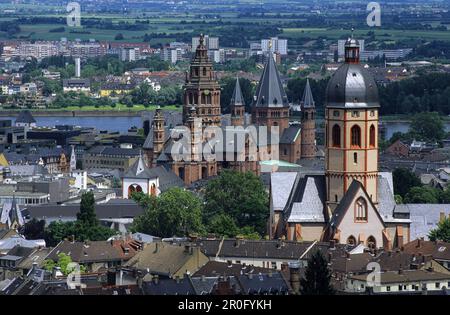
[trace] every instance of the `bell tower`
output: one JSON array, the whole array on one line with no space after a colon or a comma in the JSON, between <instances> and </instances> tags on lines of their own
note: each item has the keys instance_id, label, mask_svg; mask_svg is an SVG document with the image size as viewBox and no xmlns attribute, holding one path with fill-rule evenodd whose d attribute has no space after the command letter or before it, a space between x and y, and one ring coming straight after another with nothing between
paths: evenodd
<instances>
[{"instance_id":1,"label":"bell tower","mask_svg":"<svg viewBox=\"0 0 450 315\"><path fill-rule=\"evenodd\" d=\"M194 106L197 112L197 117L201 118L203 128L210 126L221 126L220 86L216 80L212 64L208 57L207 49L205 45L205 40L203 34L200 37L199 44L197 48L189 70L186 74L186 81L184 87L183 123L186 125L190 114L189 113L191 108Z\"/></svg>"},{"instance_id":2,"label":"bell tower","mask_svg":"<svg viewBox=\"0 0 450 315\"><path fill-rule=\"evenodd\" d=\"M310 159L315 158L316 154L316 141L315 118L316 111L315 108L315 104L311 90L309 80L308 78L307 81L303 96L301 103L301 110L302 114L301 125L301 159Z\"/></svg>"},{"instance_id":3,"label":"bell tower","mask_svg":"<svg viewBox=\"0 0 450 315\"><path fill-rule=\"evenodd\" d=\"M163 149L165 139L164 118L163 114L159 105L155 111L155 113L153 119L153 154L154 160L156 160L158 156L159 156ZM157 164L155 163L153 161L153 164Z\"/></svg>"},{"instance_id":4,"label":"bell tower","mask_svg":"<svg viewBox=\"0 0 450 315\"><path fill-rule=\"evenodd\" d=\"M236 81L235 87L232 98L230 103L231 111L231 122L232 126L244 126L245 122L245 103L242 94L241 88L239 82L239 78L237 78Z\"/></svg>"},{"instance_id":5,"label":"bell tower","mask_svg":"<svg viewBox=\"0 0 450 315\"><path fill-rule=\"evenodd\" d=\"M332 212L343 198L353 180L358 180L363 186L373 203L377 204L378 182L378 116L379 100L377 86L371 74L359 64L359 42L352 37L345 43L345 63L338 69L330 80L327 87L325 112L326 126L326 169L327 203Z\"/></svg>"}]
</instances>

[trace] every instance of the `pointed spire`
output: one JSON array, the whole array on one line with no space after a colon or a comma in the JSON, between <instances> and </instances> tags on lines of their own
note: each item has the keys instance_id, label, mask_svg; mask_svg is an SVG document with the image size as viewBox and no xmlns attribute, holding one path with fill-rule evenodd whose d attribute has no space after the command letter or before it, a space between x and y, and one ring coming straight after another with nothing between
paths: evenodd
<instances>
[{"instance_id":1,"label":"pointed spire","mask_svg":"<svg viewBox=\"0 0 450 315\"><path fill-rule=\"evenodd\" d=\"M289 105L287 96L283 87L282 82L273 57L272 54L269 54L254 98L254 107L288 107Z\"/></svg>"},{"instance_id":2,"label":"pointed spire","mask_svg":"<svg viewBox=\"0 0 450 315\"><path fill-rule=\"evenodd\" d=\"M140 174L145 171L146 168L143 157L142 156L142 152L141 150L139 157L138 162L136 166L136 176Z\"/></svg>"},{"instance_id":3,"label":"pointed spire","mask_svg":"<svg viewBox=\"0 0 450 315\"><path fill-rule=\"evenodd\" d=\"M245 102L243 97L239 81L239 79L237 76L234 91L231 100L230 105L233 106L245 106Z\"/></svg>"},{"instance_id":4,"label":"pointed spire","mask_svg":"<svg viewBox=\"0 0 450 315\"><path fill-rule=\"evenodd\" d=\"M72 171L76 169L76 161L75 146L72 145L72 149L70 161L70 171Z\"/></svg>"},{"instance_id":5,"label":"pointed spire","mask_svg":"<svg viewBox=\"0 0 450 315\"><path fill-rule=\"evenodd\" d=\"M302 109L303 108L315 108L315 103L311 89L309 81L309 79L307 79L307 83L306 84L301 102Z\"/></svg>"}]
</instances>

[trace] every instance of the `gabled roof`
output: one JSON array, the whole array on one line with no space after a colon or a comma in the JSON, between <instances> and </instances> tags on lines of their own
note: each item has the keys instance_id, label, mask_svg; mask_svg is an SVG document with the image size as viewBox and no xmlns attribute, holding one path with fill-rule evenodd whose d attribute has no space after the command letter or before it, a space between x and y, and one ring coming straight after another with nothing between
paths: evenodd
<instances>
[{"instance_id":1,"label":"gabled roof","mask_svg":"<svg viewBox=\"0 0 450 315\"><path fill-rule=\"evenodd\" d=\"M375 212L378 216L381 222L384 226L384 221L376 207L374 205L371 199L368 195L361 182L357 181L358 180L353 180L345 194L339 204L336 208L330 220L330 224L334 229L340 224L345 215L347 211L350 207L356 196L358 191L362 190L366 196L366 200L371 204Z\"/></svg>"},{"instance_id":2,"label":"gabled roof","mask_svg":"<svg viewBox=\"0 0 450 315\"><path fill-rule=\"evenodd\" d=\"M15 221L19 226L23 226L24 224L24 220L22 216L21 212L17 204L15 197L14 196L12 202L5 202L1 211L0 216L0 223L5 224L6 224L8 228L11 228Z\"/></svg>"},{"instance_id":3,"label":"gabled roof","mask_svg":"<svg viewBox=\"0 0 450 315\"><path fill-rule=\"evenodd\" d=\"M269 107L273 108L288 107L288 99L282 84L279 73L276 67L274 59L270 54L267 59L262 76L255 94L254 107Z\"/></svg>"},{"instance_id":4,"label":"gabled roof","mask_svg":"<svg viewBox=\"0 0 450 315\"><path fill-rule=\"evenodd\" d=\"M21 111L15 122L18 123L25 123L29 124L32 123L36 123L36 121L32 115L29 110L23 110L25 111Z\"/></svg>"},{"instance_id":5,"label":"gabled roof","mask_svg":"<svg viewBox=\"0 0 450 315\"><path fill-rule=\"evenodd\" d=\"M291 144L295 142L300 135L301 128L300 125L290 125L288 128L284 129L283 133L280 139L280 144Z\"/></svg>"},{"instance_id":6,"label":"gabled roof","mask_svg":"<svg viewBox=\"0 0 450 315\"><path fill-rule=\"evenodd\" d=\"M135 161L131 167L125 172L123 177L126 178L132 178L149 179L153 179L158 177L157 174L147 167L142 157L142 155L140 155L137 161Z\"/></svg>"},{"instance_id":7,"label":"gabled roof","mask_svg":"<svg viewBox=\"0 0 450 315\"><path fill-rule=\"evenodd\" d=\"M230 103L231 106L245 106L245 102L243 97L242 94L241 88L239 82L239 78L236 78L236 82L234 90Z\"/></svg>"},{"instance_id":8,"label":"gabled roof","mask_svg":"<svg viewBox=\"0 0 450 315\"><path fill-rule=\"evenodd\" d=\"M311 89L309 81L309 79L307 79L307 81L303 96L301 102L301 106L304 108L315 108L315 103Z\"/></svg>"}]
</instances>

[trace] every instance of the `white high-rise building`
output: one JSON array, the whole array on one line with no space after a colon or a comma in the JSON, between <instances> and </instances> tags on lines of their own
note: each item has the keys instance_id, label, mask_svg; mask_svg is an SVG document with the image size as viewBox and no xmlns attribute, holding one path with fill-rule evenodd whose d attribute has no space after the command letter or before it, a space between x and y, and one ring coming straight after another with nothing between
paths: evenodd
<instances>
[{"instance_id":1,"label":"white high-rise building","mask_svg":"<svg viewBox=\"0 0 450 315\"><path fill-rule=\"evenodd\" d=\"M204 43L208 50L218 50L219 48L219 38L217 37L210 37L207 35L205 35L204 38L205 42ZM193 37L192 40L192 46L191 51L194 53L199 44L200 37Z\"/></svg>"},{"instance_id":2,"label":"white high-rise building","mask_svg":"<svg viewBox=\"0 0 450 315\"><path fill-rule=\"evenodd\" d=\"M274 53L278 53L281 55L287 55L288 51L288 46L287 39L280 39L277 37L273 37L269 39L265 39L261 40L261 49L263 53L271 52Z\"/></svg>"},{"instance_id":3,"label":"white high-rise building","mask_svg":"<svg viewBox=\"0 0 450 315\"><path fill-rule=\"evenodd\" d=\"M80 78L81 76L81 60L78 56L76 59L75 57L75 77Z\"/></svg>"}]
</instances>

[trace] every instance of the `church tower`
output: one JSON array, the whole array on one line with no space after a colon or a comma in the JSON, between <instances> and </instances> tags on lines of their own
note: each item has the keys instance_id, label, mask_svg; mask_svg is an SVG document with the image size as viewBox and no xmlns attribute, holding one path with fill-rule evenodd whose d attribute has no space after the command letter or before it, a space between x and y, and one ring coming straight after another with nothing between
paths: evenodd
<instances>
[{"instance_id":1,"label":"church tower","mask_svg":"<svg viewBox=\"0 0 450 315\"><path fill-rule=\"evenodd\" d=\"M203 128L210 126L221 126L220 86L216 80L215 73L214 75L212 62L209 60L203 34L200 37L199 45L196 49L195 55L191 63L189 72L186 75L186 81L184 87L183 123L186 125L189 117L191 108L194 106L197 112L197 117L201 118Z\"/></svg>"},{"instance_id":2,"label":"church tower","mask_svg":"<svg viewBox=\"0 0 450 315\"><path fill-rule=\"evenodd\" d=\"M301 125L301 159L310 159L315 158L316 154L316 141L315 118L316 111L315 108L315 104L311 90L309 80L308 78L307 81L303 96L301 103L301 110L302 114Z\"/></svg>"},{"instance_id":3,"label":"church tower","mask_svg":"<svg viewBox=\"0 0 450 315\"><path fill-rule=\"evenodd\" d=\"M282 135L284 130L289 127L289 105L287 96L285 92L272 54L268 54L264 70L255 94L252 109L252 123L258 126L279 127L279 134Z\"/></svg>"},{"instance_id":4,"label":"church tower","mask_svg":"<svg viewBox=\"0 0 450 315\"><path fill-rule=\"evenodd\" d=\"M377 204L378 176L378 116L379 100L377 86L371 74L359 64L359 43L352 37L345 43L345 63L338 69L330 80L327 87L325 115L326 123L326 169L327 203L332 212L340 202L354 180L358 180L362 185L374 204Z\"/></svg>"},{"instance_id":5,"label":"church tower","mask_svg":"<svg viewBox=\"0 0 450 315\"><path fill-rule=\"evenodd\" d=\"M231 99L230 105L231 111L231 122L232 126L244 126L245 122L245 104L241 89L239 82L239 78L237 78L236 81L235 87L232 98Z\"/></svg>"},{"instance_id":6,"label":"church tower","mask_svg":"<svg viewBox=\"0 0 450 315\"><path fill-rule=\"evenodd\" d=\"M165 139L164 118L161 108L158 106L156 110L154 115L152 125L153 123L153 154L154 160L156 160L158 156L159 156L163 149Z\"/></svg>"}]
</instances>

